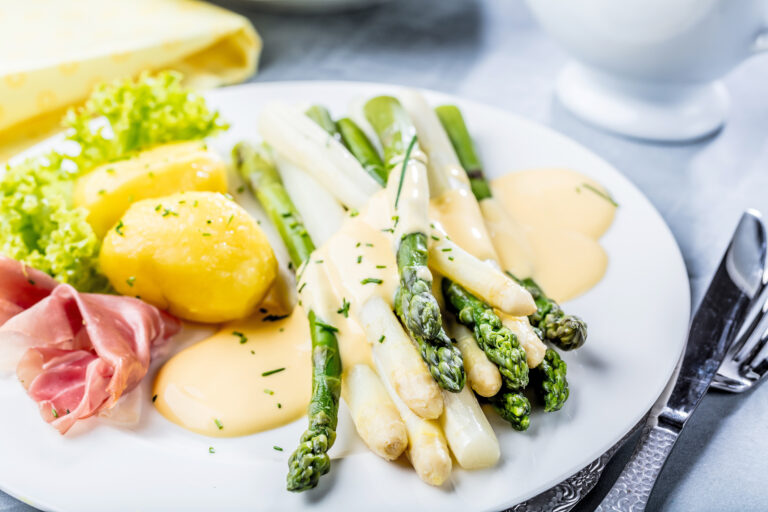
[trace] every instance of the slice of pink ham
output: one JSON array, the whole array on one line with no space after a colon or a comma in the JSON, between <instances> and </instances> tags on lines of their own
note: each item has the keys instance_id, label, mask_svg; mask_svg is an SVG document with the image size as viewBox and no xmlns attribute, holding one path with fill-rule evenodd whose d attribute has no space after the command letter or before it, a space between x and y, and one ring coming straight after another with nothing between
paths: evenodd
<instances>
[{"instance_id":1,"label":"slice of pink ham","mask_svg":"<svg viewBox=\"0 0 768 512\"><path fill-rule=\"evenodd\" d=\"M63 434L69 430L75 422L112 407L122 395L134 389L147 372L152 354L163 348L169 338L181 328L179 320L135 298L100 294L79 293L69 285L59 284L45 298L39 299L32 306L10 318L0 328L0 344L4 333L19 333L31 339L33 346L25 352L17 366L17 375L32 398L38 402L42 416ZM14 296L32 300L39 291L15 289ZM4 281L9 267L0 262L0 282ZM38 286L36 276L31 279L35 284L25 281L16 285L29 287ZM18 299L8 299L8 303L18 303Z\"/></svg>"},{"instance_id":2,"label":"slice of pink ham","mask_svg":"<svg viewBox=\"0 0 768 512\"><path fill-rule=\"evenodd\" d=\"M49 295L59 283L46 274L10 258L0 256L0 325L4 324L7 320L28 308Z\"/></svg>"}]
</instances>

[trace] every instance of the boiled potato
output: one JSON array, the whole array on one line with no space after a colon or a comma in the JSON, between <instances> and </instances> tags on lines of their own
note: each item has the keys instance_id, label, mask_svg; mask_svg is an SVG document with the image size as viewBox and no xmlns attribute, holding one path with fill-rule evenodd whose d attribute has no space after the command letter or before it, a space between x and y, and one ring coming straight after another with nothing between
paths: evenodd
<instances>
[{"instance_id":1,"label":"boiled potato","mask_svg":"<svg viewBox=\"0 0 768 512\"><path fill-rule=\"evenodd\" d=\"M161 145L142 152L129 159L102 165L77 179L73 194L74 206L84 207L89 212L87 219L97 236L103 237L109 228L115 224L132 202L142 199L160 197L183 191L203 191L226 192L227 186L226 165L216 154L207 150L202 140Z\"/></svg>"},{"instance_id":2,"label":"boiled potato","mask_svg":"<svg viewBox=\"0 0 768 512\"><path fill-rule=\"evenodd\" d=\"M272 249L265 235L254 219L240 206L222 194L210 192L186 192L155 199L142 200L131 205L116 225L111 228L104 239L100 255L100 267L118 293L135 296L185 319L202 322L221 322L247 316L264 297L277 275L277 263Z\"/></svg>"}]
</instances>

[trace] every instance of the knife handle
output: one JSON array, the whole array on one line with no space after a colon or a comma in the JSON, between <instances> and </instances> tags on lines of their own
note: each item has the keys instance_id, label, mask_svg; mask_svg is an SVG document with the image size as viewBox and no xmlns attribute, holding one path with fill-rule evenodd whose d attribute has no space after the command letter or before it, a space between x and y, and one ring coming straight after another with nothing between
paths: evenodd
<instances>
[{"instance_id":1,"label":"knife handle","mask_svg":"<svg viewBox=\"0 0 768 512\"><path fill-rule=\"evenodd\" d=\"M654 485L662 468L678 437L679 432L663 426L649 424L644 427L640 440L629 462L621 473L609 492L597 508L595 512L639 512L644 510Z\"/></svg>"}]
</instances>

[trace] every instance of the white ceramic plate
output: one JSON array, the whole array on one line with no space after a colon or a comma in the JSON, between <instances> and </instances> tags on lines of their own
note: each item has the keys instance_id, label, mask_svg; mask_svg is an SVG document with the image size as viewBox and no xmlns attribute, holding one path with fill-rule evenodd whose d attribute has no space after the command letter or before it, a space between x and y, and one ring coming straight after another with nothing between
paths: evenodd
<instances>
[{"instance_id":1,"label":"white ceramic plate","mask_svg":"<svg viewBox=\"0 0 768 512\"><path fill-rule=\"evenodd\" d=\"M130 430L95 422L88 428L63 437L41 420L36 407L15 379L0 380L0 489L40 508L65 512L160 510L164 511L317 510L438 510L442 511L498 510L522 501L556 484L600 456L640 420L664 389L683 347L690 307L688 282L680 252L667 226L648 200L612 166L576 143L544 127L494 108L438 93L426 93L431 103L452 102L462 107L490 177L533 167L562 166L575 169L603 183L620 204L614 224L601 240L611 259L606 276L594 289L566 306L589 321L589 340L583 348L563 356L569 365L570 399L559 413L534 412L528 432L518 434L501 421L493 424L502 446L502 460L494 469L469 472L456 469L447 485L437 489L422 483L407 464L388 463L355 446L355 436L343 411L335 455L347 455L334 461L332 470L315 491L297 495L285 491L286 461L304 425L303 420L283 428L243 438L213 439L187 432L164 419L149 404L149 390L141 424ZM240 138L255 137L255 123L260 107L272 100L323 103L339 116L352 98L398 91L393 86L337 82L246 84L209 93L210 101L233 126L214 143L224 153ZM282 453L272 449L273 444L286 448Z\"/></svg>"}]
</instances>

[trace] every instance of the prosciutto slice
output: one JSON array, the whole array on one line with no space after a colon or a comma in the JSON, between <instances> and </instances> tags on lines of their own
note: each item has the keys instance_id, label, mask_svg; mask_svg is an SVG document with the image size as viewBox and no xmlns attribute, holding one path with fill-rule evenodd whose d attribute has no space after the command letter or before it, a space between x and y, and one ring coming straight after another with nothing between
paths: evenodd
<instances>
[{"instance_id":1,"label":"prosciutto slice","mask_svg":"<svg viewBox=\"0 0 768 512\"><path fill-rule=\"evenodd\" d=\"M181 325L177 319L137 299L103 294L79 293L69 285L59 284L50 288L51 283L35 275L30 279L19 280L18 275L32 275L32 270L17 262L12 266L0 260L0 293L5 293L5 282L14 282L17 286L7 295L0 296L0 303L11 304L23 309L0 326L0 345L9 337L23 337L30 345L19 361L16 369L17 375L31 397L38 403L42 417L62 433L66 433L75 422L112 407L121 396L135 388L147 372L152 355L165 346L168 339L180 329ZM41 297L44 285L51 289Z\"/></svg>"},{"instance_id":2,"label":"prosciutto slice","mask_svg":"<svg viewBox=\"0 0 768 512\"><path fill-rule=\"evenodd\" d=\"M59 284L54 279L42 272L27 266L15 260L0 256L0 326L12 317L30 307L47 296Z\"/></svg>"}]
</instances>

